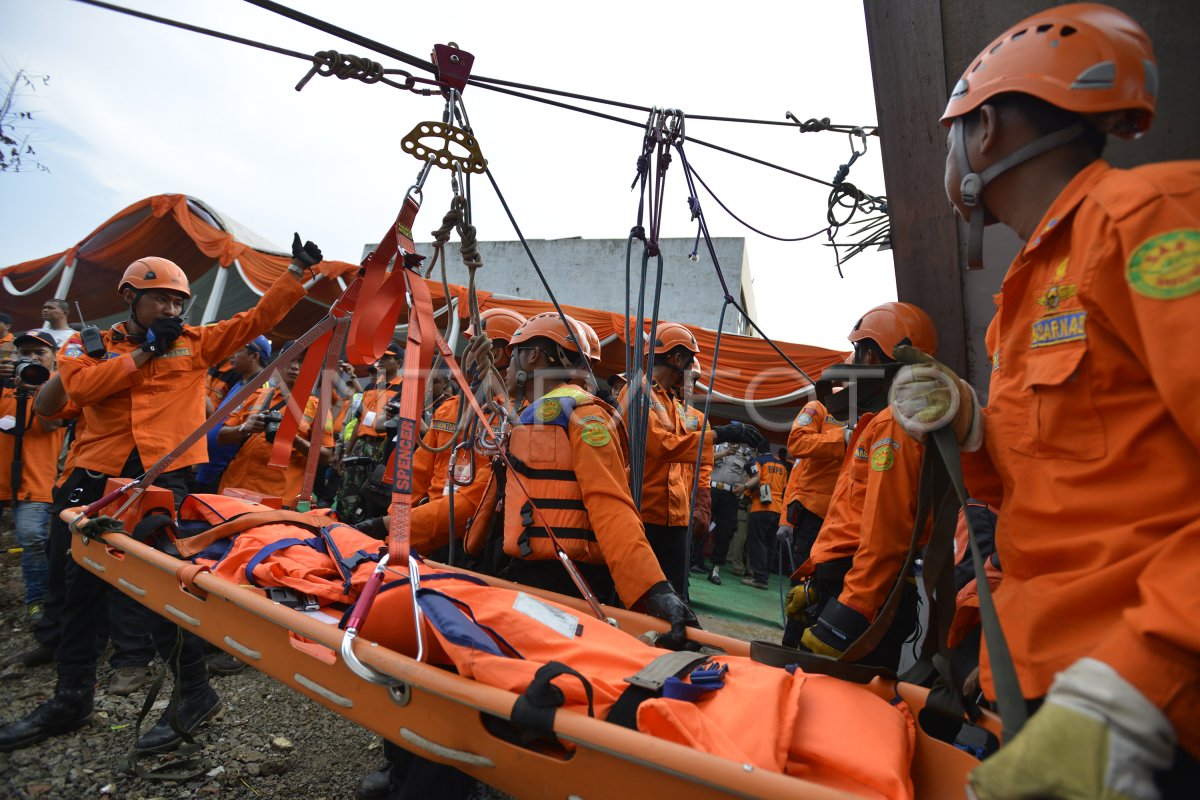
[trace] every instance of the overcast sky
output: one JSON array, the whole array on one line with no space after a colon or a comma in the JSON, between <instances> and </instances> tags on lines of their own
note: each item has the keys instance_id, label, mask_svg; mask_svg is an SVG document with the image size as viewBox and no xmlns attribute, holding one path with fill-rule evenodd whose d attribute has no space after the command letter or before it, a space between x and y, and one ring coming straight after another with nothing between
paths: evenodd
<instances>
[{"instance_id":1,"label":"overcast sky","mask_svg":"<svg viewBox=\"0 0 1200 800\"><path fill-rule=\"evenodd\" d=\"M34 112L35 149L51 173L0 174L0 266L64 250L131 202L159 193L183 193L198 197L274 243L287 243L294 229L319 243L327 256L354 262L390 223L420 164L400 149L400 139L419 121L439 118L442 101L378 86L315 76L302 93L292 89L307 67L298 60L169 28L66 0L0 0L0 62L6 77L19 69L50 75L50 82L18 98L18 109ZM476 74L698 114L782 119L788 109L801 119L829 116L835 123L869 125L876 120L862 6L857 2L611 3L456 2L439 3L293 0L291 6L426 59L434 43L453 41L476 56ZM527 238L624 238L635 221L637 197L629 191L643 134L637 129L470 87L464 95L474 131ZM774 243L742 227L701 194L713 235L746 237L760 324L774 338L845 349L845 334L865 309L896 297L890 253L869 252L849 262L840 280L823 236L801 243ZM767 232L791 238L823 227L827 188L704 148L684 145L696 170L739 216ZM307 53L332 49L403 65L237 0L127 0L128 6ZM845 135L692 119L687 133L828 180L851 154ZM475 182L475 220L481 240L517 238L484 180ZM662 235L693 236L681 169L674 163L668 177ZM853 167L850 180L873 195L885 192L876 139ZM436 171L430 180L420 232L436 226L449 198L448 174ZM641 112L607 108L602 111L644 122Z\"/></svg>"}]
</instances>

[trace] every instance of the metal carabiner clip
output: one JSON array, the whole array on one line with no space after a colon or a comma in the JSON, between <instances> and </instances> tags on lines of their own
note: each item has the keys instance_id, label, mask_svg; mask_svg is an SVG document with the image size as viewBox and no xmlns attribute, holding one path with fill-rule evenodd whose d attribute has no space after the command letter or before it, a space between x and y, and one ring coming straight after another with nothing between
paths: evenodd
<instances>
[{"instance_id":1,"label":"metal carabiner clip","mask_svg":"<svg viewBox=\"0 0 1200 800\"><path fill-rule=\"evenodd\" d=\"M458 468L458 462L461 451L472 447L472 443L469 437L464 437L464 440L452 449L448 464L448 478L455 486L464 487L470 486L474 482L476 475L474 458L468 453L468 462L463 472L467 477L460 477L460 472Z\"/></svg>"}]
</instances>

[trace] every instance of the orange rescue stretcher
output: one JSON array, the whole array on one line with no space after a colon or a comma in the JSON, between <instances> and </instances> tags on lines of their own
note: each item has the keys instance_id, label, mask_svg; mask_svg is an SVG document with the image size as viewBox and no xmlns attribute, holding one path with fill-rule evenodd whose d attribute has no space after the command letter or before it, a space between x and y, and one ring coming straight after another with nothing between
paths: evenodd
<instances>
[{"instance_id":1,"label":"orange rescue stretcher","mask_svg":"<svg viewBox=\"0 0 1200 800\"><path fill-rule=\"evenodd\" d=\"M100 539L82 534L88 521L77 507L61 513L73 530L72 555L79 564L145 606L351 721L420 756L457 768L490 785L521 798L600 798L660 800L664 797L843 798L864 796L861 792L733 760L563 708L553 715L552 747L543 739L524 743L498 730L510 721L521 694L465 677L431 662L427 645L424 662L371 640L372 624L352 644L354 665L341 656L346 633L328 613L307 613L271 600L263 589L241 585L211 573L207 567L169 555L122 532L105 532ZM966 774L979 762L972 756L923 732L919 720L927 692L921 687L875 677L864 688L852 683L855 692L868 691L910 714L915 723L907 785L895 794L875 792L866 796L944 798L965 797ZM460 573L473 584L518 591L578 612L579 617L598 624L586 602L427 561L420 571ZM836 725L869 752L873 732L849 714L827 707L818 725L807 724L808 735L820 738L823 725ZM667 624L649 616L606 606L604 610L618 629L635 636L667 630ZM689 629L690 638L735 660L750 658L750 644L709 632ZM374 627L404 614L378 602ZM390 679L391 686L361 678L363 668Z\"/></svg>"}]
</instances>

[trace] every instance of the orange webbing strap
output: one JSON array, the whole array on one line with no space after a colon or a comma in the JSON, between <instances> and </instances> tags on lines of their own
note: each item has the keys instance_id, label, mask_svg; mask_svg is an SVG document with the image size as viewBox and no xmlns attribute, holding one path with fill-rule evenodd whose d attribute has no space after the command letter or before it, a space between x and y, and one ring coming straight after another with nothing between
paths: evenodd
<instances>
[{"instance_id":1,"label":"orange webbing strap","mask_svg":"<svg viewBox=\"0 0 1200 800\"><path fill-rule=\"evenodd\" d=\"M195 585L195 580L201 573L211 572L210 568L206 565L193 564L185 562L176 569L176 576L182 586L191 592L201 595L207 595Z\"/></svg>"},{"instance_id":2,"label":"orange webbing strap","mask_svg":"<svg viewBox=\"0 0 1200 800\"><path fill-rule=\"evenodd\" d=\"M304 473L296 507L307 509L311 501L316 472L318 468L327 419L330 413L332 376L345 343L348 329L348 320L340 319L335 326L331 343L325 355L325 363L319 382L318 403L315 415L310 423L309 436L309 449Z\"/></svg>"},{"instance_id":3,"label":"orange webbing strap","mask_svg":"<svg viewBox=\"0 0 1200 800\"><path fill-rule=\"evenodd\" d=\"M269 467L286 468L290 460L294 438L299 428L300 417L303 413L303 404L297 409L296 397L306 398L310 395L330 347L332 331L326 331L305 353L300 372L288 398L287 413L282 416L268 462Z\"/></svg>"},{"instance_id":4,"label":"orange webbing strap","mask_svg":"<svg viewBox=\"0 0 1200 800\"><path fill-rule=\"evenodd\" d=\"M415 246L411 237L411 229L420 205L412 196L407 196L396 220L378 246L363 263L364 273L362 293L367 300L352 316L346 351L347 360L352 364L361 365L371 364L382 356L392 339L395 325L405 304L404 256L415 254ZM397 256L397 263L389 268L393 256Z\"/></svg>"},{"instance_id":5,"label":"orange webbing strap","mask_svg":"<svg viewBox=\"0 0 1200 800\"><path fill-rule=\"evenodd\" d=\"M412 492L413 461L418 433L417 422L422 412L426 379L432 365L434 345L433 337L437 331L433 318L431 298L428 287L416 271L405 268L402 272L407 285L411 301L398 422L395 451L395 467L392 485L392 510L389 529L388 550L390 557L404 563L408 558Z\"/></svg>"},{"instance_id":6,"label":"orange webbing strap","mask_svg":"<svg viewBox=\"0 0 1200 800\"><path fill-rule=\"evenodd\" d=\"M182 558L189 558L201 552L207 547L220 540L237 534L254 527L270 524L282 524L297 525L312 530L331 524L334 520L328 516L285 510L272 510L263 511L250 511L232 518L194 536L176 539L174 543Z\"/></svg>"}]
</instances>

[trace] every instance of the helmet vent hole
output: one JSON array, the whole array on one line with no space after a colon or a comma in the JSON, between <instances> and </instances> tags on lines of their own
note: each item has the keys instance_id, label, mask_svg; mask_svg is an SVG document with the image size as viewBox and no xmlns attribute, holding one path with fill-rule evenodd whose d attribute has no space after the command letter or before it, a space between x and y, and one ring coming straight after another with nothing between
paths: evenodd
<instances>
[{"instance_id":1,"label":"helmet vent hole","mask_svg":"<svg viewBox=\"0 0 1200 800\"><path fill-rule=\"evenodd\" d=\"M1061 28L1060 35L1063 38L1069 37L1077 32L1077 29L1068 25L1066 25Z\"/></svg>"},{"instance_id":2,"label":"helmet vent hole","mask_svg":"<svg viewBox=\"0 0 1200 800\"><path fill-rule=\"evenodd\" d=\"M1054 25L1048 23L1037 26L1036 31L1039 34L1043 34L1052 29Z\"/></svg>"},{"instance_id":3,"label":"helmet vent hole","mask_svg":"<svg viewBox=\"0 0 1200 800\"><path fill-rule=\"evenodd\" d=\"M1004 42L1001 42L996 44L991 50L990 48L989 55L993 55L1000 49Z\"/></svg>"},{"instance_id":4,"label":"helmet vent hole","mask_svg":"<svg viewBox=\"0 0 1200 800\"><path fill-rule=\"evenodd\" d=\"M1027 29L1023 29L1014 33L1011 37L1012 40L1015 41L1019 39L1025 35L1028 31Z\"/></svg>"}]
</instances>

